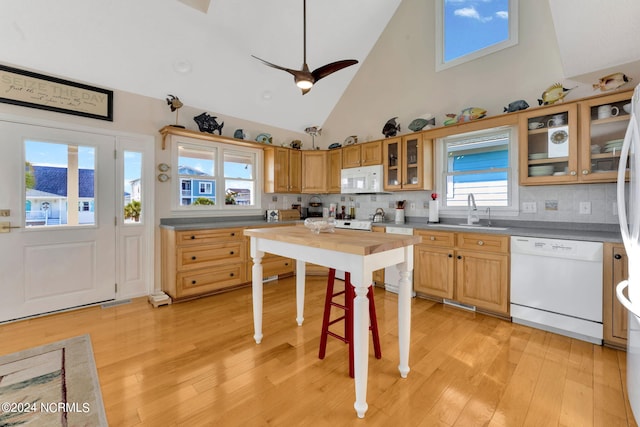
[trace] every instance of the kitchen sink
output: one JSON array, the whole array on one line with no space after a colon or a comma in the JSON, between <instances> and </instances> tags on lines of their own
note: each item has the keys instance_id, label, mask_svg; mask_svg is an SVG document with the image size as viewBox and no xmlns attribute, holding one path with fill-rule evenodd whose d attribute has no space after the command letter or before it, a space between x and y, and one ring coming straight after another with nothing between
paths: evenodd
<instances>
[{"instance_id":1,"label":"kitchen sink","mask_svg":"<svg viewBox=\"0 0 640 427\"><path fill-rule=\"evenodd\" d=\"M484 229L495 230L499 231L508 229L508 227L504 227L492 226L484 224L476 224L470 225L465 223L463 224L434 224L432 223L427 226L430 227L440 227L455 228L472 229L476 229L480 230Z\"/></svg>"}]
</instances>

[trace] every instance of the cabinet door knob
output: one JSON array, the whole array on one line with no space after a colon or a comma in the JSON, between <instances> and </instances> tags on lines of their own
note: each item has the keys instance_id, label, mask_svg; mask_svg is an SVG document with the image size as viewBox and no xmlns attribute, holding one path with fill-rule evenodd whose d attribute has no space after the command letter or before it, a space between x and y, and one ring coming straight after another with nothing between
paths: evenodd
<instances>
[{"instance_id":1,"label":"cabinet door knob","mask_svg":"<svg viewBox=\"0 0 640 427\"><path fill-rule=\"evenodd\" d=\"M234 273L230 273L230 277L233 277L234 275Z\"/></svg>"},{"instance_id":2,"label":"cabinet door knob","mask_svg":"<svg viewBox=\"0 0 640 427\"><path fill-rule=\"evenodd\" d=\"M586 169L583 169L582 172L583 175L588 175L589 173L590 172Z\"/></svg>"},{"instance_id":3,"label":"cabinet door knob","mask_svg":"<svg viewBox=\"0 0 640 427\"><path fill-rule=\"evenodd\" d=\"M477 244L481 246L484 245L484 241L483 240L479 240L478 239Z\"/></svg>"},{"instance_id":4,"label":"cabinet door knob","mask_svg":"<svg viewBox=\"0 0 640 427\"><path fill-rule=\"evenodd\" d=\"M451 258L453 257L453 254L448 254L448 257Z\"/></svg>"},{"instance_id":5,"label":"cabinet door knob","mask_svg":"<svg viewBox=\"0 0 640 427\"><path fill-rule=\"evenodd\" d=\"M287 262L285 262L285 266L288 266L290 264Z\"/></svg>"},{"instance_id":6,"label":"cabinet door knob","mask_svg":"<svg viewBox=\"0 0 640 427\"><path fill-rule=\"evenodd\" d=\"M619 260L623 257L619 254L615 254L614 257L616 260Z\"/></svg>"},{"instance_id":7,"label":"cabinet door knob","mask_svg":"<svg viewBox=\"0 0 640 427\"><path fill-rule=\"evenodd\" d=\"M576 171L572 171L574 170L570 171L570 175L575 176L577 174Z\"/></svg>"},{"instance_id":8,"label":"cabinet door knob","mask_svg":"<svg viewBox=\"0 0 640 427\"><path fill-rule=\"evenodd\" d=\"M235 236L235 232L233 232L232 231L231 236Z\"/></svg>"},{"instance_id":9,"label":"cabinet door knob","mask_svg":"<svg viewBox=\"0 0 640 427\"><path fill-rule=\"evenodd\" d=\"M196 280L192 280L191 284L194 285L196 284Z\"/></svg>"},{"instance_id":10,"label":"cabinet door knob","mask_svg":"<svg viewBox=\"0 0 640 427\"><path fill-rule=\"evenodd\" d=\"M430 240L433 241L437 240L436 239L435 236L430 236Z\"/></svg>"},{"instance_id":11,"label":"cabinet door knob","mask_svg":"<svg viewBox=\"0 0 640 427\"><path fill-rule=\"evenodd\" d=\"M196 256L192 256L191 258L192 260L196 260Z\"/></svg>"},{"instance_id":12,"label":"cabinet door knob","mask_svg":"<svg viewBox=\"0 0 640 427\"><path fill-rule=\"evenodd\" d=\"M196 238L193 234L191 237L192 241L193 240Z\"/></svg>"},{"instance_id":13,"label":"cabinet door knob","mask_svg":"<svg viewBox=\"0 0 640 427\"><path fill-rule=\"evenodd\" d=\"M234 255L234 251L230 251L230 255Z\"/></svg>"},{"instance_id":14,"label":"cabinet door knob","mask_svg":"<svg viewBox=\"0 0 640 427\"><path fill-rule=\"evenodd\" d=\"M462 258L461 254L460 256L459 254L457 257L458 260L461 260Z\"/></svg>"}]
</instances>

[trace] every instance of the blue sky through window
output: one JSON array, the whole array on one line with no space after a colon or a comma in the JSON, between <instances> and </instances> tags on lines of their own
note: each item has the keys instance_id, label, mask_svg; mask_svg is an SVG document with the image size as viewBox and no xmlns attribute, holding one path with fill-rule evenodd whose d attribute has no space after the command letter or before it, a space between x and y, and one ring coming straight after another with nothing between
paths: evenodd
<instances>
[{"instance_id":1,"label":"blue sky through window","mask_svg":"<svg viewBox=\"0 0 640 427\"><path fill-rule=\"evenodd\" d=\"M443 0L444 4L444 61L448 62L473 52L504 41L509 38L509 0Z\"/></svg>"}]
</instances>

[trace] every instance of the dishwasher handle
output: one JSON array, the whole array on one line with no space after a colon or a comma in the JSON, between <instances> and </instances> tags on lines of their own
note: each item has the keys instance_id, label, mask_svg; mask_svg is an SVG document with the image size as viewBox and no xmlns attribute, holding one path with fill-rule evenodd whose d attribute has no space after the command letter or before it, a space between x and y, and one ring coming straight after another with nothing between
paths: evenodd
<instances>
[{"instance_id":1,"label":"dishwasher handle","mask_svg":"<svg viewBox=\"0 0 640 427\"><path fill-rule=\"evenodd\" d=\"M638 309L632 303L623 293L624 289L628 287L630 281L626 280L622 280L616 287L617 298L622 305L631 313L639 317L640 317L640 313Z\"/></svg>"}]
</instances>

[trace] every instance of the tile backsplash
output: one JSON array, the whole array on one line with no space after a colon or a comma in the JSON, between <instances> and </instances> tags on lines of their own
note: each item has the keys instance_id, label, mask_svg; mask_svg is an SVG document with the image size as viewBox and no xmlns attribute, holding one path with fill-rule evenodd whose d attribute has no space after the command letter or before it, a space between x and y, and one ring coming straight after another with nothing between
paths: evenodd
<instances>
[{"instance_id":1,"label":"tile backsplash","mask_svg":"<svg viewBox=\"0 0 640 427\"><path fill-rule=\"evenodd\" d=\"M503 218L513 220L608 224L618 224L618 217L616 207L616 183L598 184L555 185L547 186L519 186L519 213L515 216L501 216L499 212L491 212L492 219ZM387 194L363 195L349 195L337 194L323 195L269 194L263 195L263 209L290 209L292 204L300 204L307 207L310 197L319 197L326 208L331 203L348 206L351 200L356 204L356 218L366 219L380 207L384 210L388 220L393 220L395 201L406 200L405 215L409 217L428 217L429 211L428 207L431 191L406 191ZM462 216L440 211L441 218ZM483 219L484 209L478 208Z\"/></svg>"}]
</instances>

